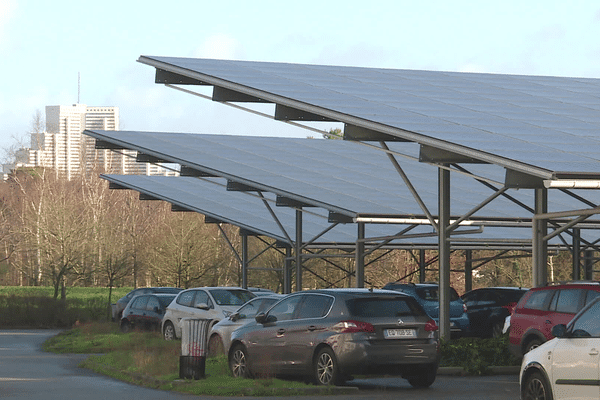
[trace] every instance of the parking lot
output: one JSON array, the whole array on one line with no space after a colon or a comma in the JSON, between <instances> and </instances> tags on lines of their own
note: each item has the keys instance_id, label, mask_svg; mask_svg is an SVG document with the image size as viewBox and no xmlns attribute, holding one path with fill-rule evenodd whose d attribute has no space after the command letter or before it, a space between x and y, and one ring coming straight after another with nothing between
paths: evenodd
<instances>
[{"instance_id":1,"label":"parking lot","mask_svg":"<svg viewBox=\"0 0 600 400\"><path fill-rule=\"evenodd\" d=\"M80 355L61 355L45 353L41 350L41 345L45 340L58 332L54 330L0 330L0 398L5 399L42 398L49 399L82 398L103 400L110 397L128 399L138 398L153 399L228 399L223 397L201 396L192 396L143 388L98 375L76 366L84 356ZM347 394L319 396L324 399L332 398L367 399L390 399L400 398L409 400L416 399L519 399L517 375L504 375L477 377L446 376L441 374L429 389L413 389L406 380L395 378L386 378L355 380L348 385L356 388ZM293 397L299 400L316 398L314 395Z\"/></svg>"}]
</instances>

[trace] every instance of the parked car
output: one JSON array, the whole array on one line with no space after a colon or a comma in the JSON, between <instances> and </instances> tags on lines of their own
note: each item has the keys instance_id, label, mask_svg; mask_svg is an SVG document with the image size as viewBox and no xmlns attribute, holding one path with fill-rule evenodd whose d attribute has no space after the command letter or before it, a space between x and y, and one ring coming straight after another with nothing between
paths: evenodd
<instances>
[{"instance_id":1,"label":"parked car","mask_svg":"<svg viewBox=\"0 0 600 400\"><path fill-rule=\"evenodd\" d=\"M430 316L439 324L439 285L436 283L425 283L421 284L407 283L388 283L382 289L399 291L412 296L416 299ZM467 336L470 332L470 323L466 306L454 289L450 288L450 327L452 336Z\"/></svg>"},{"instance_id":2,"label":"parked car","mask_svg":"<svg viewBox=\"0 0 600 400\"><path fill-rule=\"evenodd\" d=\"M490 287L475 289L470 291L461 296L461 297L467 308L467 312L470 322L471 334L480 338L498 337L502 335L505 323L506 317L511 315L516 305L520 299L528 290L527 288L509 287Z\"/></svg>"},{"instance_id":3,"label":"parked car","mask_svg":"<svg viewBox=\"0 0 600 400\"><path fill-rule=\"evenodd\" d=\"M228 353L229 366L234 376L243 377L282 375L294 375L300 377L311 377L314 382L322 385L343 383L355 374L375 374L400 375L416 387L428 387L435 381L440 357L440 347L437 325L413 297L394 291L374 289L323 289L299 292L288 295L275 304L265 313L258 313L254 320L240 327L232 333L230 349Z\"/></svg>"},{"instance_id":4,"label":"parked car","mask_svg":"<svg viewBox=\"0 0 600 400\"><path fill-rule=\"evenodd\" d=\"M519 357L552 338L551 330L554 325L561 324L567 324L574 316L578 312L595 298L600 296L600 282L579 282L555 284L530 289L520 300L514 310L510 320L509 339L509 349L514 355Z\"/></svg>"},{"instance_id":5,"label":"parked car","mask_svg":"<svg viewBox=\"0 0 600 400\"><path fill-rule=\"evenodd\" d=\"M596 297L567 324L557 324L551 329L555 338L530 351L524 355L521 367L520 376L521 399L596 399L600 398L598 353L600 348L600 298Z\"/></svg>"},{"instance_id":6,"label":"parked car","mask_svg":"<svg viewBox=\"0 0 600 400\"><path fill-rule=\"evenodd\" d=\"M124 309L120 324L121 331L125 333L129 332L134 329L152 330L156 330L160 329L162 319L166 308L176 296L176 294L158 293L152 294L144 294L134 296Z\"/></svg>"},{"instance_id":7,"label":"parked car","mask_svg":"<svg viewBox=\"0 0 600 400\"><path fill-rule=\"evenodd\" d=\"M248 287L248 290L252 292L257 296L265 296L269 295L276 294L275 292L269 289L254 287Z\"/></svg>"},{"instance_id":8,"label":"parked car","mask_svg":"<svg viewBox=\"0 0 600 400\"><path fill-rule=\"evenodd\" d=\"M208 336L208 350L211 355L227 353L229 349L231 341L231 333L240 326L254 320L255 315L260 312L264 312L269 309L272 305L285 296L283 295L274 293L269 295L266 294L258 296L250 300L241 307L235 312L219 322L212 326Z\"/></svg>"},{"instance_id":9,"label":"parked car","mask_svg":"<svg viewBox=\"0 0 600 400\"><path fill-rule=\"evenodd\" d=\"M167 308L162 321L162 332L165 340L170 340L181 338L181 327L180 322L182 318L189 318L208 319L212 320L211 326L234 312L242 305L252 298L257 297L253 293L240 287L202 287L188 289L181 291Z\"/></svg>"},{"instance_id":10,"label":"parked car","mask_svg":"<svg viewBox=\"0 0 600 400\"><path fill-rule=\"evenodd\" d=\"M114 304L112 306L112 320L120 323L122 316L123 311L129 302L134 296L142 294L155 293L166 293L177 294L184 289L172 287L144 287L142 288L137 288L131 291L127 294L121 298Z\"/></svg>"}]
</instances>

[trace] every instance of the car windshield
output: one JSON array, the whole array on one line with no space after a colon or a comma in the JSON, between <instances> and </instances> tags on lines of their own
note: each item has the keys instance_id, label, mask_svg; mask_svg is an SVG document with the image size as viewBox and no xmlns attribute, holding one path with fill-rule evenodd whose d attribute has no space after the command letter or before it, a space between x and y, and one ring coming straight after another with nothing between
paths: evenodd
<instances>
[{"instance_id":1,"label":"car windshield","mask_svg":"<svg viewBox=\"0 0 600 400\"><path fill-rule=\"evenodd\" d=\"M214 289L209 291L210 292L216 303L223 306L232 305L241 305L245 303L256 296L250 292L245 290L231 289Z\"/></svg>"},{"instance_id":2,"label":"car windshield","mask_svg":"<svg viewBox=\"0 0 600 400\"><path fill-rule=\"evenodd\" d=\"M375 298L359 298L348 300L347 304L352 316L369 318L386 317L417 316L422 316L426 315L425 311L411 298L395 297L379 297Z\"/></svg>"},{"instance_id":3,"label":"car windshield","mask_svg":"<svg viewBox=\"0 0 600 400\"><path fill-rule=\"evenodd\" d=\"M423 288L417 288L416 291L417 295L421 298L428 301L439 301L439 287L425 287ZM459 299L457 292L452 288L450 288L450 300L455 301Z\"/></svg>"}]
</instances>

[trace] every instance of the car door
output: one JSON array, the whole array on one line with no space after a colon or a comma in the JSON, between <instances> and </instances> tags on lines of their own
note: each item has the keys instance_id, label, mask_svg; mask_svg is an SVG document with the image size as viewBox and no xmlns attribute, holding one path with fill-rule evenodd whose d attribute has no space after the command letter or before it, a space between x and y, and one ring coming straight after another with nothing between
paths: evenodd
<instances>
[{"instance_id":1,"label":"car door","mask_svg":"<svg viewBox=\"0 0 600 400\"><path fill-rule=\"evenodd\" d=\"M596 302L575 320L569 330L569 337L557 338L554 350L549 350L548 358L552 358L551 370L555 399L580 399L584 398L595 399L600 398L600 302Z\"/></svg>"},{"instance_id":2,"label":"car door","mask_svg":"<svg viewBox=\"0 0 600 400\"><path fill-rule=\"evenodd\" d=\"M262 371L265 373L282 371L289 362L290 357L287 350L288 340L287 333L293 323L302 295L298 294L287 297L272 307L266 315L263 323L258 323L255 328L248 333L246 340L247 347L250 359L255 371Z\"/></svg>"},{"instance_id":3,"label":"car door","mask_svg":"<svg viewBox=\"0 0 600 400\"><path fill-rule=\"evenodd\" d=\"M131 303L131 306L126 311L123 317L128 319L133 326L143 327L144 321L143 319L145 315L146 309L146 305L148 301L148 295L139 295L134 297Z\"/></svg>"},{"instance_id":4,"label":"car door","mask_svg":"<svg viewBox=\"0 0 600 400\"><path fill-rule=\"evenodd\" d=\"M159 301L157 297L150 295L148 297L148 301L146 305L146 314L144 317L144 324L146 329L151 330L155 329L159 324L162 318L161 306Z\"/></svg>"},{"instance_id":5,"label":"car door","mask_svg":"<svg viewBox=\"0 0 600 400\"><path fill-rule=\"evenodd\" d=\"M285 361L281 366L287 370L298 370L310 368L314 351L319 342L318 337L325 330L327 326L324 318L329 311L333 302L333 297L328 295L318 294L305 294L302 299L297 311L296 318L288 322L285 334L286 336Z\"/></svg>"},{"instance_id":6,"label":"car door","mask_svg":"<svg viewBox=\"0 0 600 400\"><path fill-rule=\"evenodd\" d=\"M462 299L467 307L470 324L472 330L478 335L484 333L484 322L486 318L485 315L485 307L483 303L483 299L486 295L486 290L478 290L473 292L465 294Z\"/></svg>"}]
</instances>

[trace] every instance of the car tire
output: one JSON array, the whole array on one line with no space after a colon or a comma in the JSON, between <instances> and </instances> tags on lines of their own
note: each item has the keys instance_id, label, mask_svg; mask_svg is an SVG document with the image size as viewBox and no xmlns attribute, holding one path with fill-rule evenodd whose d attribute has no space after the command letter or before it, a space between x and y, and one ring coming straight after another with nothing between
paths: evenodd
<instances>
[{"instance_id":1,"label":"car tire","mask_svg":"<svg viewBox=\"0 0 600 400\"><path fill-rule=\"evenodd\" d=\"M528 341L524 348L524 354L538 347L543 343L540 339L536 338L533 338Z\"/></svg>"},{"instance_id":2,"label":"car tire","mask_svg":"<svg viewBox=\"0 0 600 400\"><path fill-rule=\"evenodd\" d=\"M229 360L229 364L230 370L233 376L237 378L252 378L252 375L249 369L248 364L248 357L246 348L242 344L237 344L230 353Z\"/></svg>"},{"instance_id":3,"label":"car tire","mask_svg":"<svg viewBox=\"0 0 600 400\"><path fill-rule=\"evenodd\" d=\"M171 322L167 322L164 324L163 331L163 336L164 340L170 341L176 339L175 329L173 324Z\"/></svg>"},{"instance_id":4,"label":"car tire","mask_svg":"<svg viewBox=\"0 0 600 400\"><path fill-rule=\"evenodd\" d=\"M130 322L127 320L121 320L120 327L121 332L123 333L127 333L131 332L132 328Z\"/></svg>"},{"instance_id":5,"label":"car tire","mask_svg":"<svg viewBox=\"0 0 600 400\"><path fill-rule=\"evenodd\" d=\"M314 380L317 385L338 385L344 382L339 371L339 366L334 351L327 347L320 350L315 358L313 370L314 370Z\"/></svg>"},{"instance_id":6,"label":"car tire","mask_svg":"<svg viewBox=\"0 0 600 400\"><path fill-rule=\"evenodd\" d=\"M536 371L529 375L524 381L521 388L521 399L528 400L552 400L553 398L550 385L549 384L542 373Z\"/></svg>"},{"instance_id":7,"label":"car tire","mask_svg":"<svg viewBox=\"0 0 600 400\"><path fill-rule=\"evenodd\" d=\"M432 365L428 365L421 370L419 375L406 377L410 385L416 388L427 388L431 386L434 382L436 378L438 366L436 364Z\"/></svg>"},{"instance_id":8,"label":"car tire","mask_svg":"<svg viewBox=\"0 0 600 400\"><path fill-rule=\"evenodd\" d=\"M208 345L207 353L208 357L215 357L224 354L224 348L223 343L219 335L218 334L214 334L209 338Z\"/></svg>"}]
</instances>

